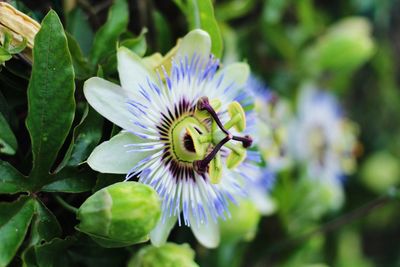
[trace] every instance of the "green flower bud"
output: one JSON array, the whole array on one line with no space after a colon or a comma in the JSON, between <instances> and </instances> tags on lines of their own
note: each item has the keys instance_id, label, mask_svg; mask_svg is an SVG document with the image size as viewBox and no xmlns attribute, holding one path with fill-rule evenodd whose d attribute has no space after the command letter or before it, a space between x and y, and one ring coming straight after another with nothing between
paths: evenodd
<instances>
[{"instance_id":1,"label":"green flower bud","mask_svg":"<svg viewBox=\"0 0 400 267\"><path fill-rule=\"evenodd\" d=\"M143 242L149 239L148 234L154 228L160 217L161 210L159 197L155 191L149 186L135 182L120 182L99 190L87 199L78 210L77 217L81 222L77 227L78 230L91 236L96 242L105 247L121 247Z\"/></svg>"},{"instance_id":2,"label":"green flower bud","mask_svg":"<svg viewBox=\"0 0 400 267\"><path fill-rule=\"evenodd\" d=\"M128 267L163 267L167 266L174 267L195 267L199 266L194 262L195 252L186 244L179 245L172 243L168 243L160 247L148 246L141 249L128 263Z\"/></svg>"},{"instance_id":3,"label":"green flower bud","mask_svg":"<svg viewBox=\"0 0 400 267\"><path fill-rule=\"evenodd\" d=\"M234 205L231 205L230 210L232 218L225 221L220 221L221 234L221 238L223 242L235 242L241 240L249 241L253 239L256 233L258 225L261 215L256 207L253 202L248 200L244 200L240 202L238 206Z\"/></svg>"},{"instance_id":4,"label":"green flower bud","mask_svg":"<svg viewBox=\"0 0 400 267\"><path fill-rule=\"evenodd\" d=\"M399 160L386 151L382 151L377 153L376 153L369 157L364 164L361 172L363 181L366 186L373 191L377 193L382 193L386 191L391 187L396 186L399 182L400 167Z\"/></svg>"}]
</instances>

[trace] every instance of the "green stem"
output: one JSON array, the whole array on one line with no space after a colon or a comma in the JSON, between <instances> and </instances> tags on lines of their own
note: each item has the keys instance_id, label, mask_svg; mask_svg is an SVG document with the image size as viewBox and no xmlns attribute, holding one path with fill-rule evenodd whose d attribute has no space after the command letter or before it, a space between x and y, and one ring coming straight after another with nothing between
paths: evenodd
<instances>
[{"instance_id":1,"label":"green stem","mask_svg":"<svg viewBox=\"0 0 400 267\"><path fill-rule=\"evenodd\" d=\"M73 206L68 203L62 198L58 195L54 194L53 196L57 202L67 210L75 214L77 214L78 210L77 208Z\"/></svg>"}]
</instances>

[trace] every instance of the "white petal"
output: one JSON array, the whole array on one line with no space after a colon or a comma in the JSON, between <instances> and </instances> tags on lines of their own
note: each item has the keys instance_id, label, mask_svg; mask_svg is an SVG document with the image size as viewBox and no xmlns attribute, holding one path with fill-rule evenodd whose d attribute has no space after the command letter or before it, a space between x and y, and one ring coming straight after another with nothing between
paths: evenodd
<instances>
[{"instance_id":1,"label":"white petal","mask_svg":"<svg viewBox=\"0 0 400 267\"><path fill-rule=\"evenodd\" d=\"M249 195L253 203L254 203L256 207L262 215L269 215L273 214L276 210L277 208L277 204L275 200L268 195L265 191L266 190L259 190L256 188L251 188L253 189L249 189Z\"/></svg>"},{"instance_id":2,"label":"white petal","mask_svg":"<svg viewBox=\"0 0 400 267\"><path fill-rule=\"evenodd\" d=\"M203 57L208 58L211 52L211 39L208 33L199 29L195 29L197 30L190 31L181 41L178 46L178 50L176 56L178 58L187 56L189 60L194 54Z\"/></svg>"},{"instance_id":3,"label":"white petal","mask_svg":"<svg viewBox=\"0 0 400 267\"><path fill-rule=\"evenodd\" d=\"M140 161L144 159L154 152L153 151L139 152L127 152L130 148L124 146L130 144L135 144L144 142L145 140L142 139L129 132L121 131L120 133L113 137L108 141L104 142L95 148L89 157L87 162L91 168L102 173L111 173L126 174Z\"/></svg>"},{"instance_id":4,"label":"white petal","mask_svg":"<svg viewBox=\"0 0 400 267\"><path fill-rule=\"evenodd\" d=\"M125 90L124 90L119 86L103 79L97 77L93 77L86 81L84 85L84 94L86 98L89 103L96 111L109 120L120 127L124 129L132 129L132 124L130 120L133 115L128 111L127 104L128 96Z\"/></svg>"},{"instance_id":5,"label":"white petal","mask_svg":"<svg viewBox=\"0 0 400 267\"><path fill-rule=\"evenodd\" d=\"M140 85L147 89L147 79L150 79L150 81L156 81L156 77L154 72L144 65L141 58L135 54L135 53L124 47L120 47L117 52L118 66L118 70L121 86L132 95L130 95L132 99L137 100L143 97L139 93Z\"/></svg>"},{"instance_id":6,"label":"white petal","mask_svg":"<svg viewBox=\"0 0 400 267\"><path fill-rule=\"evenodd\" d=\"M212 220L211 216L208 216L209 219L207 223L201 223L197 224L196 219L191 216L190 220L191 222L191 226L190 226L194 235L199 242L204 246L208 248L216 248L219 244L220 240L220 236L219 227L217 223Z\"/></svg>"},{"instance_id":7,"label":"white petal","mask_svg":"<svg viewBox=\"0 0 400 267\"><path fill-rule=\"evenodd\" d=\"M156 226L150 233L151 244L157 247L161 246L166 243L168 237L177 220L177 216L170 216L172 217L167 216L165 220L165 222L163 222L162 218L161 218Z\"/></svg>"},{"instance_id":8,"label":"white petal","mask_svg":"<svg viewBox=\"0 0 400 267\"><path fill-rule=\"evenodd\" d=\"M223 79L221 84L220 86L221 88L225 88L229 86L233 81L237 87L241 87L246 83L248 79L250 74L250 70L248 64L244 63L234 63L228 65L224 67L217 73L215 78L213 79L217 81L218 81L220 76L223 75Z\"/></svg>"}]
</instances>

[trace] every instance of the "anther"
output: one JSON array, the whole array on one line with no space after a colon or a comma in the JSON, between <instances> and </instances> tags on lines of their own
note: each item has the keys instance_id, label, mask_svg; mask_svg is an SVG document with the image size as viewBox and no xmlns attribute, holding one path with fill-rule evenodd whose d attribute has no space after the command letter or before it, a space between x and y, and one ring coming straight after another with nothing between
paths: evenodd
<instances>
[{"instance_id":1,"label":"anther","mask_svg":"<svg viewBox=\"0 0 400 267\"><path fill-rule=\"evenodd\" d=\"M245 135L244 137L237 136L233 136L232 139L233 140L242 142L243 147L246 148L250 147L252 144L253 140L249 135Z\"/></svg>"},{"instance_id":2,"label":"anther","mask_svg":"<svg viewBox=\"0 0 400 267\"><path fill-rule=\"evenodd\" d=\"M193 162L194 170L200 174L206 173L208 165L216 155L219 151L228 141L232 140L233 136L229 133L228 134L222 141L218 143L208 155L202 160L197 160Z\"/></svg>"}]
</instances>

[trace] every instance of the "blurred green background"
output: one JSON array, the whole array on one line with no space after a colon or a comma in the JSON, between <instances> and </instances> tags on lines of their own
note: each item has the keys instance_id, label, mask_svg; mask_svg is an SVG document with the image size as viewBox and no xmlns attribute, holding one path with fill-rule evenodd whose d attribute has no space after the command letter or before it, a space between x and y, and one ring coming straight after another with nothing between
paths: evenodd
<instances>
[{"instance_id":1,"label":"blurred green background","mask_svg":"<svg viewBox=\"0 0 400 267\"><path fill-rule=\"evenodd\" d=\"M290 100L294 107L299 89L305 83L313 83L337 96L345 111L346 116L358 124L360 129L358 159L358 170L344 180L344 203L336 208L332 208L339 200L332 190L316 186L313 182L298 178L300 172L296 168L279 173L276 185L271 194L279 206L276 213L266 217L261 217L249 207L243 211L234 212L238 223L236 229L225 228L221 231L234 239L226 238L218 249L208 250L198 245L188 229L175 227L169 240L178 243L189 243L195 251L196 262L201 266L268 266L319 267L326 266L351 267L376 266L391 267L400 266L400 206L398 194L400 173L400 0L342 0L338 1L316 0L227 0L213 2L215 15L223 42L223 63L246 60L255 75L265 82L269 89ZM134 46L139 52L148 55L154 52L166 53L175 44L175 40L185 34L190 27L190 17L179 7L189 1L163 1L129 0L129 31L125 37L139 36L145 39L144 47ZM112 1L75 0L56 1L37 0L33 1L11 1L17 6L40 21L51 7L56 10L68 32L75 37L85 56L89 55L95 33L105 22ZM68 253L79 259L84 254L94 257L100 255L113 259L100 263L81 260L79 266L118 266L127 260L129 253L138 249L116 250L100 249L81 236L81 242L71 246ZM0 74L2 89L23 87L27 83L22 72L17 75L9 70L3 70ZM72 231L70 224L74 219L53 207L57 216L65 219L60 221L67 234ZM101 62L105 76L111 80L117 76L111 59L107 62ZM13 104L20 114L24 112L18 100L24 92L18 91L5 97L14 99ZM89 78L93 71L81 67L77 72L78 84ZM121 177L108 176L108 182L121 180ZM83 197L78 197L70 200L78 204ZM106 125L106 132L111 133L111 125ZM18 124L18 117L13 117L14 125ZM20 162L12 158L5 158L11 161Z\"/></svg>"}]
</instances>

